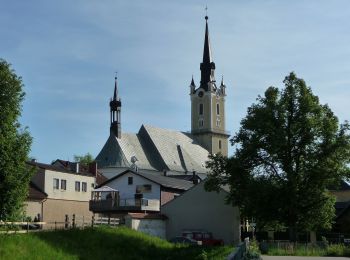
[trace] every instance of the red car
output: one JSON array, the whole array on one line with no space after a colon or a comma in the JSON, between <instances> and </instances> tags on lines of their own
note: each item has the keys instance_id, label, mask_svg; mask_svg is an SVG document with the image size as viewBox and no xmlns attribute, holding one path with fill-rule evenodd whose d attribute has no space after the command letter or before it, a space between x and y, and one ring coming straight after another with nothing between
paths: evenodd
<instances>
[{"instance_id":1,"label":"red car","mask_svg":"<svg viewBox=\"0 0 350 260\"><path fill-rule=\"evenodd\" d=\"M222 239L214 239L212 233L210 232L197 230L195 231L183 231L182 236L185 237L196 240L196 241L200 241L202 245L211 246L215 246L224 245L224 243Z\"/></svg>"}]
</instances>

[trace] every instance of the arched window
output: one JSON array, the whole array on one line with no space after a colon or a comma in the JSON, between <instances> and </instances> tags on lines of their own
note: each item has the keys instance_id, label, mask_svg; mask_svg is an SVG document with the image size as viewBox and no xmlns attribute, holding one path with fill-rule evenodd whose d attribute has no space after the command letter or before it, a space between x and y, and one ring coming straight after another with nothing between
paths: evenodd
<instances>
[{"instance_id":1,"label":"arched window","mask_svg":"<svg viewBox=\"0 0 350 260\"><path fill-rule=\"evenodd\" d=\"M203 113L204 107L203 109L203 104L199 104L199 115L203 115Z\"/></svg>"},{"instance_id":2,"label":"arched window","mask_svg":"<svg viewBox=\"0 0 350 260\"><path fill-rule=\"evenodd\" d=\"M216 109L217 115L220 115L220 110L219 103L216 104Z\"/></svg>"},{"instance_id":3,"label":"arched window","mask_svg":"<svg viewBox=\"0 0 350 260\"><path fill-rule=\"evenodd\" d=\"M222 147L221 140L219 140L219 149L223 148Z\"/></svg>"}]
</instances>

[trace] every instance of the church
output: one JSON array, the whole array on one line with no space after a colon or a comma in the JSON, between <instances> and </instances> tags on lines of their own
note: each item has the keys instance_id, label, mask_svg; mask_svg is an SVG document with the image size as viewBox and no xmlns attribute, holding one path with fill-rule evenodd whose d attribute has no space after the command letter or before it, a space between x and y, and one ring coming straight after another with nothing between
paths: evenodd
<instances>
[{"instance_id":1,"label":"church","mask_svg":"<svg viewBox=\"0 0 350 260\"><path fill-rule=\"evenodd\" d=\"M200 64L201 80L197 87L192 76L189 88L191 103L191 132L183 132L170 130L148 125L142 125L137 133L123 133L121 123L122 103L118 93L117 77L115 79L114 94L109 104L110 108L110 135L96 159L99 170L106 177L110 179L128 169L145 173L162 175L190 180L195 175L202 180L206 178L207 170L205 166L209 154L215 154L220 153L227 156L228 152L228 133L225 129L225 107L226 87L222 79L220 85L216 83L215 74L216 67L212 57L208 25L208 16L205 16L205 31L203 55L203 59Z\"/></svg>"}]
</instances>

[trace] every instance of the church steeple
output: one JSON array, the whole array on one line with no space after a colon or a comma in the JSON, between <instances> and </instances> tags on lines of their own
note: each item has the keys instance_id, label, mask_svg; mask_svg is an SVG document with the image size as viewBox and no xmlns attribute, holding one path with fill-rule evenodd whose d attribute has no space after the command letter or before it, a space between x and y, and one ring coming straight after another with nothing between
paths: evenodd
<instances>
[{"instance_id":1,"label":"church steeple","mask_svg":"<svg viewBox=\"0 0 350 260\"><path fill-rule=\"evenodd\" d=\"M205 33L203 55L203 61L200 63L201 77L200 85L197 89L192 78L190 87L191 105L191 132L196 138L199 143L212 154L220 153L227 156L228 152L228 138L229 136L225 129L225 105L226 87L223 78L220 86L216 87L216 82L214 74L215 70L215 64L212 57L208 25L208 16L205 16Z\"/></svg>"},{"instance_id":2,"label":"church steeple","mask_svg":"<svg viewBox=\"0 0 350 260\"><path fill-rule=\"evenodd\" d=\"M200 86L206 91L212 90L212 87L216 88L215 87L215 78L214 74L215 68L215 64L212 60L211 48L210 43L208 24L208 16L205 16L206 23L205 34L204 44L203 55L203 59L201 65L200 63L201 77Z\"/></svg>"},{"instance_id":3,"label":"church steeple","mask_svg":"<svg viewBox=\"0 0 350 260\"><path fill-rule=\"evenodd\" d=\"M112 134L116 136L117 138L121 138L121 100L118 96L118 92L117 77L115 77L115 82L113 99L111 99L110 104L110 119L111 123L110 128L110 134Z\"/></svg>"}]
</instances>

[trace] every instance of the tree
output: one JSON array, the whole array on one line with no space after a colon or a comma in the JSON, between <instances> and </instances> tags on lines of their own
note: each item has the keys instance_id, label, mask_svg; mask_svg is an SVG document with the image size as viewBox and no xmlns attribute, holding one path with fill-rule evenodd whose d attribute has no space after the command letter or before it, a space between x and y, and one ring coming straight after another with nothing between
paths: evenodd
<instances>
[{"instance_id":1,"label":"tree","mask_svg":"<svg viewBox=\"0 0 350 260\"><path fill-rule=\"evenodd\" d=\"M18 120L21 114L22 107L21 104L24 98L23 85L21 78L17 76L8 63L4 60L0 58L0 220L13 219L19 216L22 211L23 202L26 198L28 191L29 183L31 175L26 167L26 163L32 140L27 129L22 129Z\"/></svg>"},{"instance_id":2,"label":"tree","mask_svg":"<svg viewBox=\"0 0 350 260\"><path fill-rule=\"evenodd\" d=\"M93 162L94 160L93 156L89 153L88 153L84 155L74 155L74 161L77 162L81 163L85 165L87 165Z\"/></svg>"},{"instance_id":3,"label":"tree","mask_svg":"<svg viewBox=\"0 0 350 260\"><path fill-rule=\"evenodd\" d=\"M321 105L317 96L313 95L311 88L306 86L304 80L297 78L293 72L284 79L285 88L280 91L274 87L269 87L266 91L264 97L259 96L256 103L249 107L246 117L241 121L241 126L237 134L230 140L232 145L236 148L233 156L228 159L220 155L213 155L207 165L212 170L205 187L209 190L217 190L220 185L230 184L230 192L228 201L240 207L242 215L248 217L255 217L260 227L275 223L279 223L288 226L291 240L295 240L298 230L308 231L330 228L334 214L334 198L326 189L331 185L339 184L342 178L349 176L350 146L349 124L345 122L339 126L338 119L327 105Z\"/></svg>"}]
</instances>

